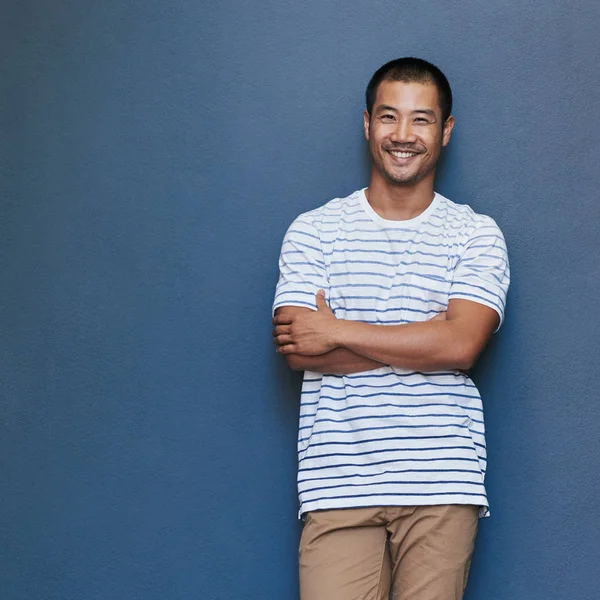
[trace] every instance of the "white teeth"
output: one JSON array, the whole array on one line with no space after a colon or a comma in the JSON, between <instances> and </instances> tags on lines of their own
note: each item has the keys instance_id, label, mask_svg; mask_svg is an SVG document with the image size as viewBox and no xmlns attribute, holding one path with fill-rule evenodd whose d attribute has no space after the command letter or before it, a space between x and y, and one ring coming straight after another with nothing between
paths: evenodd
<instances>
[{"instance_id":1,"label":"white teeth","mask_svg":"<svg viewBox=\"0 0 600 600\"><path fill-rule=\"evenodd\" d=\"M416 155L418 153L412 152L411 152L389 151L391 154L397 157L402 158L409 158Z\"/></svg>"}]
</instances>

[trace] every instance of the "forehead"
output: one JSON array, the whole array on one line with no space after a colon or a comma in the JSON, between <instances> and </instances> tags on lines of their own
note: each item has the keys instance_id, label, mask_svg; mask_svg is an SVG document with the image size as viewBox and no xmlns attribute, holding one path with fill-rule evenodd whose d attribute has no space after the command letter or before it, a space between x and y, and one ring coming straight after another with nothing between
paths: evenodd
<instances>
[{"instance_id":1,"label":"forehead","mask_svg":"<svg viewBox=\"0 0 600 600\"><path fill-rule=\"evenodd\" d=\"M423 110L434 110L437 114L441 114L438 89L433 82L414 82L392 81L387 80L380 83L378 87L373 109L374 112L379 105L384 105L391 106L400 111Z\"/></svg>"}]
</instances>

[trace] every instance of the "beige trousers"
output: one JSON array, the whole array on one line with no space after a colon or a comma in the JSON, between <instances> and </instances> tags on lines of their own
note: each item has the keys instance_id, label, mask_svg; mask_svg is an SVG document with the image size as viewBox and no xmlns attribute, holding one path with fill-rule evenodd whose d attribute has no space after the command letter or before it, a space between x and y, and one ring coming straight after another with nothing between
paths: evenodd
<instances>
[{"instance_id":1,"label":"beige trousers","mask_svg":"<svg viewBox=\"0 0 600 600\"><path fill-rule=\"evenodd\" d=\"M467 505L441 505L412 507L381 507L316 511L308 513L300 544L299 559L301 600L436 600L461 600L466 583L478 522L479 507Z\"/></svg>"}]
</instances>

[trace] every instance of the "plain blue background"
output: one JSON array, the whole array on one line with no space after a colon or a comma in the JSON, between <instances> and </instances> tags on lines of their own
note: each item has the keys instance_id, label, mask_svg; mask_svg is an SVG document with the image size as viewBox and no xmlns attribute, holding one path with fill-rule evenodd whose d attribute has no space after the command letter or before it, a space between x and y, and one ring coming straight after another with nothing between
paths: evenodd
<instances>
[{"instance_id":1,"label":"plain blue background","mask_svg":"<svg viewBox=\"0 0 600 600\"><path fill-rule=\"evenodd\" d=\"M495 217L508 240L513 276L506 322L475 371L486 405L492 518L482 523L466 600L597 600L600 594L599 556L600 400L597 383L600 352L599 151L600 5L595 1L534 0L326 1L205 2L144 0L7 0L0 16L0 287L0 597L4 600L297 599L295 457L299 375L288 371L271 345L270 312L282 234L296 215L367 184L368 160L362 137L363 92L371 73L389 59L412 54L438 63L453 84L457 127L439 174L437 191Z\"/></svg>"}]
</instances>

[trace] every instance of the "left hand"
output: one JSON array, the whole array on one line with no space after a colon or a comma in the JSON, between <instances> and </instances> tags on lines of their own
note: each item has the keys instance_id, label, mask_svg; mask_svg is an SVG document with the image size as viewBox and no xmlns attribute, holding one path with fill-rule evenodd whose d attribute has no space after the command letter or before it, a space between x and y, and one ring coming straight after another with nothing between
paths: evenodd
<instances>
[{"instance_id":1,"label":"left hand","mask_svg":"<svg viewBox=\"0 0 600 600\"><path fill-rule=\"evenodd\" d=\"M305 312L292 316L277 315L273 320L275 327L273 331L274 342L279 353L286 354L315 355L323 354L336 348L334 333L338 321L333 312L326 303L324 290L320 290L316 295L317 311Z\"/></svg>"}]
</instances>

